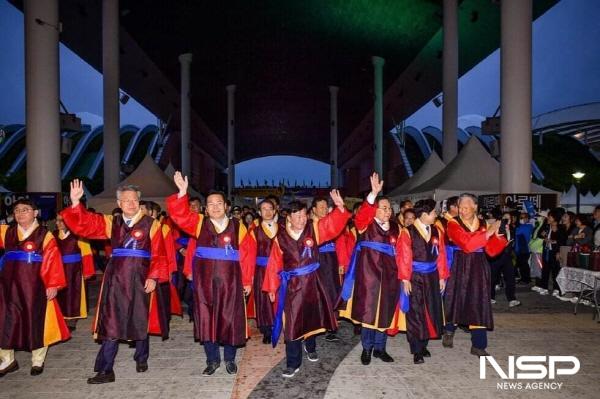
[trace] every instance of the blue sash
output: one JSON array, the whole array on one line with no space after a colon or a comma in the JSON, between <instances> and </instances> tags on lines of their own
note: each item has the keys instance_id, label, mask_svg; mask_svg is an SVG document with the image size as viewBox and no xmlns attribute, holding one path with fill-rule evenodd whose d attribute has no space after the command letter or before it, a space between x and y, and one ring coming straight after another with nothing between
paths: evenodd
<instances>
[{"instance_id":1,"label":"blue sash","mask_svg":"<svg viewBox=\"0 0 600 399\"><path fill-rule=\"evenodd\" d=\"M356 264L357 264L359 254L362 248L367 248L375 250L389 256L395 256L395 248L390 244L371 241L359 241L356 245L353 252L347 273L346 273L342 289L341 296L346 302L351 297L355 279Z\"/></svg>"},{"instance_id":2,"label":"blue sash","mask_svg":"<svg viewBox=\"0 0 600 399\"><path fill-rule=\"evenodd\" d=\"M179 237L176 241L176 243L184 247L187 247L189 242L189 238L187 237Z\"/></svg>"},{"instance_id":3,"label":"blue sash","mask_svg":"<svg viewBox=\"0 0 600 399\"><path fill-rule=\"evenodd\" d=\"M268 262L268 257L258 256L256 258L256 265L262 267L266 267Z\"/></svg>"},{"instance_id":4,"label":"blue sash","mask_svg":"<svg viewBox=\"0 0 600 399\"><path fill-rule=\"evenodd\" d=\"M62 256L62 260L63 264L80 262L82 261L82 257L81 254L75 253L73 254L71 254Z\"/></svg>"},{"instance_id":5,"label":"blue sash","mask_svg":"<svg viewBox=\"0 0 600 399\"><path fill-rule=\"evenodd\" d=\"M454 257L454 253L459 250L460 250L459 247L453 244L447 244L445 247L446 251L447 265L449 271L451 271Z\"/></svg>"},{"instance_id":6,"label":"blue sash","mask_svg":"<svg viewBox=\"0 0 600 399\"><path fill-rule=\"evenodd\" d=\"M0 271L2 270L6 261L24 261L28 263L38 262L42 262L43 258L40 254L33 252L28 252L20 250L16 250L12 251L7 251L0 259Z\"/></svg>"},{"instance_id":7,"label":"blue sash","mask_svg":"<svg viewBox=\"0 0 600 399\"><path fill-rule=\"evenodd\" d=\"M239 251L234 249L221 248L209 247L197 247L195 251L195 257L212 260L235 261L239 261Z\"/></svg>"},{"instance_id":8,"label":"blue sash","mask_svg":"<svg viewBox=\"0 0 600 399\"><path fill-rule=\"evenodd\" d=\"M323 245L319 247L319 253L328 253L335 252L336 250L335 243L331 242L328 243Z\"/></svg>"},{"instance_id":9,"label":"blue sash","mask_svg":"<svg viewBox=\"0 0 600 399\"><path fill-rule=\"evenodd\" d=\"M413 267L413 273L428 274L435 272L437 269L437 265L436 261L428 262L413 261L412 265ZM410 308L410 296L405 293L403 288L403 284L401 284L399 306L403 313L407 313Z\"/></svg>"},{"instance_id":10,"label":"blue sash","mask_svg":"<svg viewBox=\"0 0 600 399\"><path fill-rule=\"evenodd\" d=\"M288 283L291 278L309 274L317 270L321 265L318 263L312 263L302 267L287 271L281 271L279 274L281 280L281 284L279 290L278 302L272 334L272 346L276 347L283 325L283 314Z\"/></svg>"},{"instance_id":11,"label":"blue sash","mask_svg":"<svg viewBox=\"0 0 600 399\"><path fill-rule=\"evenodd\" d=\"M139 249L119 248L115 248L112 253L111 257L130 257L137 258L150 259L151 255L149 251Z\"/></svg>"}]
</instances>

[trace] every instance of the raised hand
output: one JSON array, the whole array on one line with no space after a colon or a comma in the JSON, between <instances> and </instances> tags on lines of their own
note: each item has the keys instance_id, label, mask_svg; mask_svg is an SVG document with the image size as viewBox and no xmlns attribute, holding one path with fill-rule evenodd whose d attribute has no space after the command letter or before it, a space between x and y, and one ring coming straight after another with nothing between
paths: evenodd
<instances>
[{"instance_id":1,"label":"raised hand","mask_svg":"<svg viewBox=\"0 0 600 399\"><path fill-rule=\"evenodd\" d=\"M345 210L344 205L344 201L342 197L337 189L334 189L330 191L330 196L333 202L338 209L343 212Z\"/></svg>"},{"instance_id":2,"label":"raised hand","mask_svg":"<svg viewBox=\"0 0 600 399\"><path fill-rule=\"evenodd\" d=\"M80 201L84 194L83 183L82 181L78 179L74 179L70 184L70 200L71 198L72 207L75 207L79 205Z\"/></svg>"},{"instance_id":3,"label":"raised hand","mask_svg":"<svg viewBox=\"0 0 600 399\"><path fill-rule=\"evenodd\" d=\"M174 181L179 190L178 197L179 198L183 197L187 192L188 185L188 180L187 176L183 176L180 171L176 171L174 175Z\"/></svg>"},{"instance_id":4,"label":"raised hand","mask_svg":"<svg viewBox=\"0 0 600 399\"><path fill-rule=\"evenodd\" d=\"M382 191L383 185L383 180L380 180L379 177L378 173L374 172L370 177L371 189L371 193L376 196Z\"/></svg>"}]
</instances>

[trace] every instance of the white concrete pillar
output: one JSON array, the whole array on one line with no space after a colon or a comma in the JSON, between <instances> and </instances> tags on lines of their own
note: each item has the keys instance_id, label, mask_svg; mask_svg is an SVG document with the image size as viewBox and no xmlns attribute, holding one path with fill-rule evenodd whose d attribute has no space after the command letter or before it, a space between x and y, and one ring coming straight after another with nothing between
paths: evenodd
<instances>
[{"instance_id":1,"label":"white concrete pillar","mask_svg":"<svg viewBox=\"0 0 600 399\"><path fill-rule=\"evenodd\" d=\"M383 58L377 56L373 56L372 61L374 68L374 106L373 110L374 114L374 170L383 178L383 68L385 61Z\"/></svg>"},{"instance_id":2,"label":"white concrete pillar","mask_svg":"<svg viewBox=\"0 0 600 399\"><path fill-rule=\"evenodd\" d=\"M338 165L338 119L337 96L340 88L336 86L329 86L330 98L330 154L331 170L330 185L333 189L339 187L338 176L339 176Z\"/></svg>"},{"instance_id":3,"label":"white concrete pillar","mask_svg":"<svg viewBox=\"0 0 600 399\"><path fill-rule=\"evenodd\" d=\"M184 176L190 176L191 168L190 156L191 150L191 145L190 141L191 133L191 112L190 89L190 74L192 58L192 53L186 53L179 56L181 80L181 98L180 102L181 114L181 171Z\"/></svg>"},{"instance_id":4,"label":"white concrete pillar","mask_svg":"<svg viewBox=\"0 0 600 399\"><path fill-rule=\"evenodd\" d=\"M235 93L236 85L226 85L227 97L227 134L228 132L227 151L228 177L228 187L227 191L229 200L232 198L232 194L235 184Z\"/></svg>"},{"instance_id":5,"label":"white concrete pillar","mask_svg":"<svg viewBox=\"0 0 600 399\"><path fill-rule=\"evenodd\" d=\"M443 0L443 106L443 125L442 129L443 133L443 139L442 154L444 163L448 164L457 154L458 146L457 138L458 122L458 111L457 107L458 95L458 62L459 58L458 33L458 17L457 0Z\"/></svg>"},{"instance_id":6,"label":"white concrete pillar","mask_svg":"<svg viewBox=\"0 0 600 399\"><path fill-rule=\"evenodd\" d=\"M103 134L104 164L104 188L107 189L119 183L120 179L120 139L119 135L120 125L119 80L119 0L102 0L102 51L103 85L103 117L104 121Z\"/></svg>"},{"instance_id":7,"label":"white concrete pillar","mask_svg":"<svg viewBox=\"0 0 600 399\"><path fill-rule=\"evenodd\" d=\"M26 119L27 175L27 190L31 192L61 192L60 131L59 106L59 11L58 0L48 0L42 1L24 0L25 65Z\"/></svg>"},{"instance_id":8,"label":"white concrete pillar","mask_svg":"<svg viewBox=\"0 0 600 399\"><path fill-rule=\"evenodd\" d=\"M532 105L531 85L532 66L532 0L501 0L501 137L501 193L530 193L532 150L531 109Z\"/></svg>"}]
</instances>

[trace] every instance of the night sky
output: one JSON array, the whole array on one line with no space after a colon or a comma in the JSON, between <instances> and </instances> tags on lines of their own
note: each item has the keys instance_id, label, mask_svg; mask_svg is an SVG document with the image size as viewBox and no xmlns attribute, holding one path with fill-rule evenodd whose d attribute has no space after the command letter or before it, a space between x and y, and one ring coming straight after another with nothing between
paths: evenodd
<instances>
[{"instance_id":1,"label":"night sky","mask_svg":"<svg viewBox=\"0 0 600 399\"><path fill-rule=\"evenodd\" d=\"M600 0L562 0L533 24L533 115L564 107L591 102L600 101L600 44ZM0 47L2 58L0 65L0 124L25 123L23 14L4 0L0 0ZM102 107L102 84L101 75L62 44L60 48L61 80L61 99L70 112L79 114L84 123L95 125L101 123ZM495 51L459 80L459 127L478 125L484 116L491 116L499 105L500 51ZM236 182L242 180L277 181L285 177L291 180L321 182L325 185L329 180L329 166L324 163L292 157L267 157L263 159L244 162L236 171ZM129 123L140 126L156 123L156 117L133 99L121 107L121 124ZM407 120L407 124L420 128L430 125L440 127L442 111L430 102Z\"/></svg>"}]
</instances>

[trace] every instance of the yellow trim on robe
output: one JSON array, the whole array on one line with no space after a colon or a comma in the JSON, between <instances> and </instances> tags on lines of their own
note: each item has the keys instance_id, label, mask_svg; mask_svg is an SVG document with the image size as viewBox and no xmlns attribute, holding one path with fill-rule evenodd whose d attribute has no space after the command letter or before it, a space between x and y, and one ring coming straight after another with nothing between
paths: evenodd
<instances>
[{"instance_id":1,"label":"yellow trim on robe","mask_svg":"<svg viewBox=\"0 0 600 399\"><path fill-rule=\"evenodd\" d=\"M105 233L106 237L110 239L110 238L112 234L112 224L113 216L111 215L103 215L105 224L105 229L106 229Z\"/></svg>"},{"instance_id":2,"label":"yellow trim on robe","mask_svg":"<svg viewBox=\"0 0 600 399\"><path fill-rule=\"evenodd\" d=\"M339 316L346 319L350 321L354 324L359 324L364 327L377 330L383 332L388 329L393 328L396 323L397 328L402 331L406 331L406 324L405 315L399 310L399 318L395 324L395 317L393 317L388 327L378 327L379 321L380 306L381 292L381 285L380 285L377 310L375 324L370 324L366 323L356 320L351 317L353 301L353 296L354 286L353 289L352 294L347 302L345 309L339 311Z\"/></svg>"},{"instance_id":3,"label":"yellow trim on robe","mask_svg":"<svg viewBox=\"0 0 600 399\"><path fill-rule=\"evenodd\" d=\"M313 219L313 229L315 237L314 236L315 244L318 245L321 243L319 238L318 219L317 220Z\"/></svg>"},{"instance_id":4,"label":"yellow trim on robe","mask_svg":"<svg viewBox=\"0 0 600 399\"><path fill-rule=\"evenodd\" d=\"M82 258L84 256L92 255L92 251L90 243L86 240L80 239L78 241L78 246L80 250Z\"/></svg>"},{"instance_id":5,"label":"yellow trim on robe","mask_svg":"<svg viewBox=\"0 0 600 399\"><path fill-rule=\"evenodd\" d=\"M82 319L87 318L88 314L87 313L87 307L86 296L84 279L82 277L81 287L80 308L79 316L73 317L64 317L65 320L78 319Z\"/></svg>"},{"instance_id":6,"label":"yellow trim on robe","mask_svg":"<svg viewBox=\"0 0 600 399\"><path fill-rule=\"evenodd\" d=\"M61 341L61 335L60 328L58 324L58 319L56 309L56 301L52 300L47 302L44 326L44 346L48 346L54 343Z\"/></svg>"},{"instance_id":7,"label":"yellow trim on robe","mask_svg":"<svg viewBox=\"0 0 600 399\"><path fill-rule=\"evenodd\" d=\"M168 225L164 224L161 225L161 230L163 238L165 238L168 234L170 231L170 229Z\"/></svg>"},{"instance_id":8,"label":"yellow trim on robe","mask_svg":"<svg viewBox=\"0 0 600 399\"><path fill-rule=\"evenodd\" d=\"M160 231L162 232L161 228L161 224L156 220L153 220L149 235L150 239L154 239L153 238L158 231Z\"/></svg>"},{"instance_id":9,"label":"yellow trim on robe","mask_svg":"<svg viewBox=\"0 0 600 399\"><path fill-rule=\"evenodd\" d=\"M198 222L196 228L196 236L193 238L196 238L200 236L200 234L203 223L204 216L202 214L198 214Z\"/></svg>"},{"instance_id":10,"label":"yellow trim on robe","mask_svg":"<svg viewBox=\"0 0 600 399\"><path fill-rule=\"evenodd\" d=\"M260 227L261 227L263 231L269 239L273 239L277 234L278 230L278 224L275 222L273 222L275 227L275 231L273 235L270 230L267 228L265 228L265 226L264 222L262 222ZM255 220L255 222L258 228L258 220Z\"/></svg>"},{"instance_id":11,"label":"yellow trim on robe","mask_svg":"<svg viewBox=\"0 0 600 399\"><path fill-rule=\"evenodd\" d=\"M238 244L240 244L243 240L247 233L247 229L245 225L241 222L239 223L238 236Z\"/></svg>"},{"instance_id":12,"label":"yellow trim on robe","mask_svg":"<svg viewBox=\"0 0 600 399\"><path fill-rule=\"evenodd\" d=\"M6 233L9 226L7 225L0 225L0 237L3 244L4 245Z\"/></svg>"}]
</instances>

